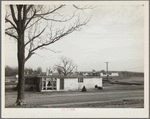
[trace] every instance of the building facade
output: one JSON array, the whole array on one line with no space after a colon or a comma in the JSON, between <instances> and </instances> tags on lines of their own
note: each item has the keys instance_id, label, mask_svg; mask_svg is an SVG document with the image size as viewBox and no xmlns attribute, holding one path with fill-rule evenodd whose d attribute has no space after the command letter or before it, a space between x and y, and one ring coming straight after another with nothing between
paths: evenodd
<instances>
[{"instance_id":1,"label":"building facade","mask_svg":"<svg viewBox=\"0 0 150 119\"><path fill-rule=\"evenodd\" d=\"M50 76L46 76L44 77L40 77L39 80L39 90L40 92L45 91L68 91L72 90L73 91L80 90L78 91L82 90L83 86L85 86L87 90L88 89L92 89L92 88L94 89L96 85L100 87L102 87L102 78L98 77L56 77Z\"/></svg>"}]
</instances>

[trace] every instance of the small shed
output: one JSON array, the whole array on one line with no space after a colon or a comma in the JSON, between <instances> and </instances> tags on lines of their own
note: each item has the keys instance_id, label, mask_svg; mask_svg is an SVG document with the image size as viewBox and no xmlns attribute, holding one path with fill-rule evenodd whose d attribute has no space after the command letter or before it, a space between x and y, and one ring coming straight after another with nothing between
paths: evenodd
<instances>
[{"instance_id":1,"label":"small shed","mask_svg":"<svg viewBox=\"0 0 150 119\"><path fill-rule=\"evenodd\" d=\"M35 80L33 81L26 81L26 86L27 85L32 84L29 82L32 82L34 88L38 89L36 90L41 92L44 91L59 91L61 90L66 91L73 90L71 91L80 90L78 91L82 90L83 86L87 87L86 88L86 89L90 89L95 88L96 85L100 87L102 87L102 78L100 77L94 77L80 76L76 77L70 76L40 76L33 78ZM28 82L28 84L27 83Z\"/></svg>"}]
</instances>

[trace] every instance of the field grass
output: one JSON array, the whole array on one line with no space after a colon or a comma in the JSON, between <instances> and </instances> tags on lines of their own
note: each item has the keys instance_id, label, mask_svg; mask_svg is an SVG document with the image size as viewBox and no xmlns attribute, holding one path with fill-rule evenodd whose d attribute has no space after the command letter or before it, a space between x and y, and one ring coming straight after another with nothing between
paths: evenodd
<instances>
[{"instance_id":1,"label":"field grass","mask_svg":"<svg viewBox=\"0 0 150 119\"><path fill-rule=\"evenodd\" d=\"M23 105L22 106L18 105L17 106L13 105L7 106L7 108L61 108L66 109L63 111L67 111L67 108L144 108L144 100L142 99L130 99L128 100L114 101L99 103L83 104L76 104L60 106L50 106L50 107L48 106L36 105L31 104Z\"/></svg>"},{"instance_id":2,"label":"field grass","mask_svg":"<svg viewBox=\"0 0 150 119\"><path fill-rule=\"evenodd\" d=\"M83 104L79 104L64 106L60 106L50 107L53 108L134 108L132 107L137 108L144 108L144 107L143 103L144 105L144 100L142 99L131 99L129 100L115 101L106 102L100 103Z\"/></svg>"},{"instance_id":3,"label":"field grass","mask_svg":"<svg viewBox=\"0 0 150 119\"><path fill-rule=\"evenodd\" d=\"M15 76L10 76L12 77L5 77L5 82L15 82L17 80Z\"/></svg>"},{"instance_id":4,"label":"field grass","mask_svg":"<svg viewBox=\"0 0 150 119\"><path fill-rule=\"evenodd\" d=\"M120 82L124 82L135 83L144 83L144 77L131 77L126 79L120 80Z\"/></svg>"},{"instance_id":5,"label":"field grass","mask_svg":"<svg viewBox=\"0 0 150 119\"><path fill-rule=\"evenodd\" d=\"M144 84L144 77L116 77L112 79L109 80L112 82L122 82L135 83L139 83Z\"/></svg>"}]
</instances>

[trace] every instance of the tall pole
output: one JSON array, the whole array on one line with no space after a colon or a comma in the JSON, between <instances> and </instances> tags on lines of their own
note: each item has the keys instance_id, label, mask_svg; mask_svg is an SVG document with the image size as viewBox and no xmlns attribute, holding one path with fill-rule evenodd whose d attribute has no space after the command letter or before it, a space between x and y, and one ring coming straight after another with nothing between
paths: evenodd
<instances>
[{"instance_id":1,"label":"tall pole","mask_svg":"<svg viewBox=\"0 0 150 119\"><path fill-rule=\"evenodd\" d=\"M76 65L76 67L76 73L78 70Z\"/></svg>"},{"instance_id":2,"label":"tall pole","mask_svg":"<svg viewBox=\"0 0 150 119\"><path fill-rule=\"evenodd\" d=\"M108 79L108 63L110 62L105 62L106 64L107 76L107 81Z\"/></svg>"}]
</instances>

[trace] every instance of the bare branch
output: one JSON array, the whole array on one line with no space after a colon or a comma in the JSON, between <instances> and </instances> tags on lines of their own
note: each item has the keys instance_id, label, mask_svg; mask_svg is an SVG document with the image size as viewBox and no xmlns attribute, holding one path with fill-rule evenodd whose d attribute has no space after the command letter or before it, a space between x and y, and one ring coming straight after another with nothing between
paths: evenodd
<instances>
[{"instance_id":1,"label":"bare branch","mask_svg":"<svg viewBox=\"0 0 150 119\"><path fill-rule=\"evenodd\" d=\"M24 5L23 8L23 18L22 23L23 21L23 27L27 18L27 14L26 5Z\"/></svg>"},{"instance_id":2,"label":"bare branch","mask_svg":"<svg viewBox=\"0 0 150 119\"><path fill-rule=\"evenodd\" d=\"M31 5L27 8L26 13L30 12L28 11L34 6L32 5Z\"/></svg>"},{"instance_id":3,"label":"bare branch","mask_svg":"<svg viewBox=\"0 0 150 119\"><path fill-rule=\"evenodd\" d=\"M88 22L85 22L81 24L78 23L77 26L73 27L69 29L64 33L63 33L58 36L56 35L57 36L53 39L52 39L47 43L43 43L43 44L38 46L31 51L33 51L38 50L36 49L40 48L44 46L47 46L57 41L61 38L71 33L76 30L80 27L86 24Z\"/></svg>"},{"instance_id":4,"label":"bare branch","mask_svg":"<svg viewBox=\"0 0 150 119\"><path fill-rule=\"evenodd\" d=\"M33 6L34 5L30 5L27 9L25 4L23 7L23 23L24 25L27 18L27 15L30 10ZM30 18L29 20L31 21ZM25 27L26 29L26 24ZM34 17L34 16L33 15L33 17ZM28 25L28 24L27 23L27 25Z\"/></svg>"},{"instance_id":5,"label":"bare branch","mask_svg":"<svg viewBox=\"0 0 150 119\"><path fill-rule=\"evenodd\" d=\"M53 19L45 18L42 16L40 16L41 18L45 20L49 20L57 22L66 22L70 20L71 19L73 18L70 18L65 20L61 20Z\"/></svg>"},{"instance_id":6,"label":"bare branch","mask_svg":"<svg viewBox=\"0 0 150 119\"><path fill-rule=\"evenodd\" d=\"M9 19L5 18L6 22L9 22L16 30L17 28L15 25L15 24L12 23Z\"/></svg>"},{"instance_id":7,"label":"bare branch","mask_svg":"<svg viewBox=\"0 0 150 119\"><path fill-rule=\"evenodd\" d=\"M26 58L25 57L25 62L34 54L36 53L33 52L29 52Z\"/></svg>"},{"instance_id":8,"label":"bare branch","mask_svg":"<svg viewBox=\"0 0 150 119\"><path fill-rule=\"evenodd\" d=\"M5 29L5 31L15 29L14 27L10 27L10 28Z\"/></svg>"},{"instance_id":9,"label":"bare branch","mask_svg":"<svg viewBox=\"0 0 150 119\"><path fill-rule=\"evenodd\" d=\"M52 18L50 19L51 18L46 18L40 15L39 17L45 20L50 20L56 22L66 22L72 19L75 15L76 10L71 17L67 19L63 20L63 19L60 20ZM59 12L58 14L60 15ZM63 16L62 14L61 16Z\"/></svg>"},{"instance_id":10,"label":"bare branch","mask_svg":"<svg viewBox=\"0 0 150 119\"><path fill-rule=\"evenodd\" d=\"M21 23L22 22L22 17L21 13L22 11L23 5L17 5L18 13L18 22L17 23ZM20 24L18 24L18 25L19 25ZM20 21L21 21L21 22L20 22Z\"/></svg>"},{"instance_id":11,"label":"bare branch","mask_svg":"<svg viewBox=\"0 0 150 119\"><path fill-rule=\"evenodd\" d=\"M10 5L11 12L12 16L13 19L17 26L17 20L15 16L13 5Z\"/></svg>"},{"instance_id":12,"label":"bare branch","mask_svg":"<svg viewBox=\"0 0 150 119\"><path fill-rule=\"evenodd\" d=\"M73 5L75 8L80 10L91 9L96 8L91 5L90 6L86 5L83 7L79 7L73 4Z\"/></svg>"},{"instance_id":13,"label":"bare branch","mask_svg":"<svg viewBox=\"0 0 150 119\"><path fill-rule=\"evenodd\" d=\"M26 28L31 21L34 17L36 13L36 10L35 10L33 15L32 16L27 22L25 25L24 29L26 29Z\"/></svg>"},{"instance_id":14,"label":"bare branch","mask_svg":"<svg viewBox=\"0 0 150 119\"><path fill-rule=\"evenodd\" d=\"M42 49L48 50L53 52L56 53L61 53L61 51L56 51L49 49L51 48L42 47Z\"/></svg>"},{"instance_id":15,"label":"bare branch","mask_svg":"<svg viewBox=\"0 0 150 119\"><path fill-rule=\"evenodd\" d=\"M44 15L42 16L47 15L52 13L65 6L66 5L60 5L60 6L49 12L44 13L40 14L36 14L37 16Z\"/></svg>"},{"instance_id":16,"label":"bare branch","mask_svg":"<svg viewBox=\"0 0 150 119\"><path fill-rule=\"evenodd\" d=\"M29 26L27 27L26 25L26 29L30 28L34 25L40 20L43 18L39 18L39 19Z\"/></svg>"},{"instance_id":17,"label":"bare branch","mask_svg":"<svg viewBox=\"0 0 150 119\"><path fill-rule=\"evenodd\" d=\"M26 43L25 46L32 41L38 37L44 32L46 28L44 28L39 34L35 36Z\"/></svg>"},{"instance_id":18,"label":"bare branch","mask_svg":"<svg viewBox=\"0 0 150 119\"><path fill-rule=\"evenodd\" d=\"M7 34L7 35L12 37L18 40L18 37L10 33L6 32L4 33Z\"/></svg>"}]
</instances>

